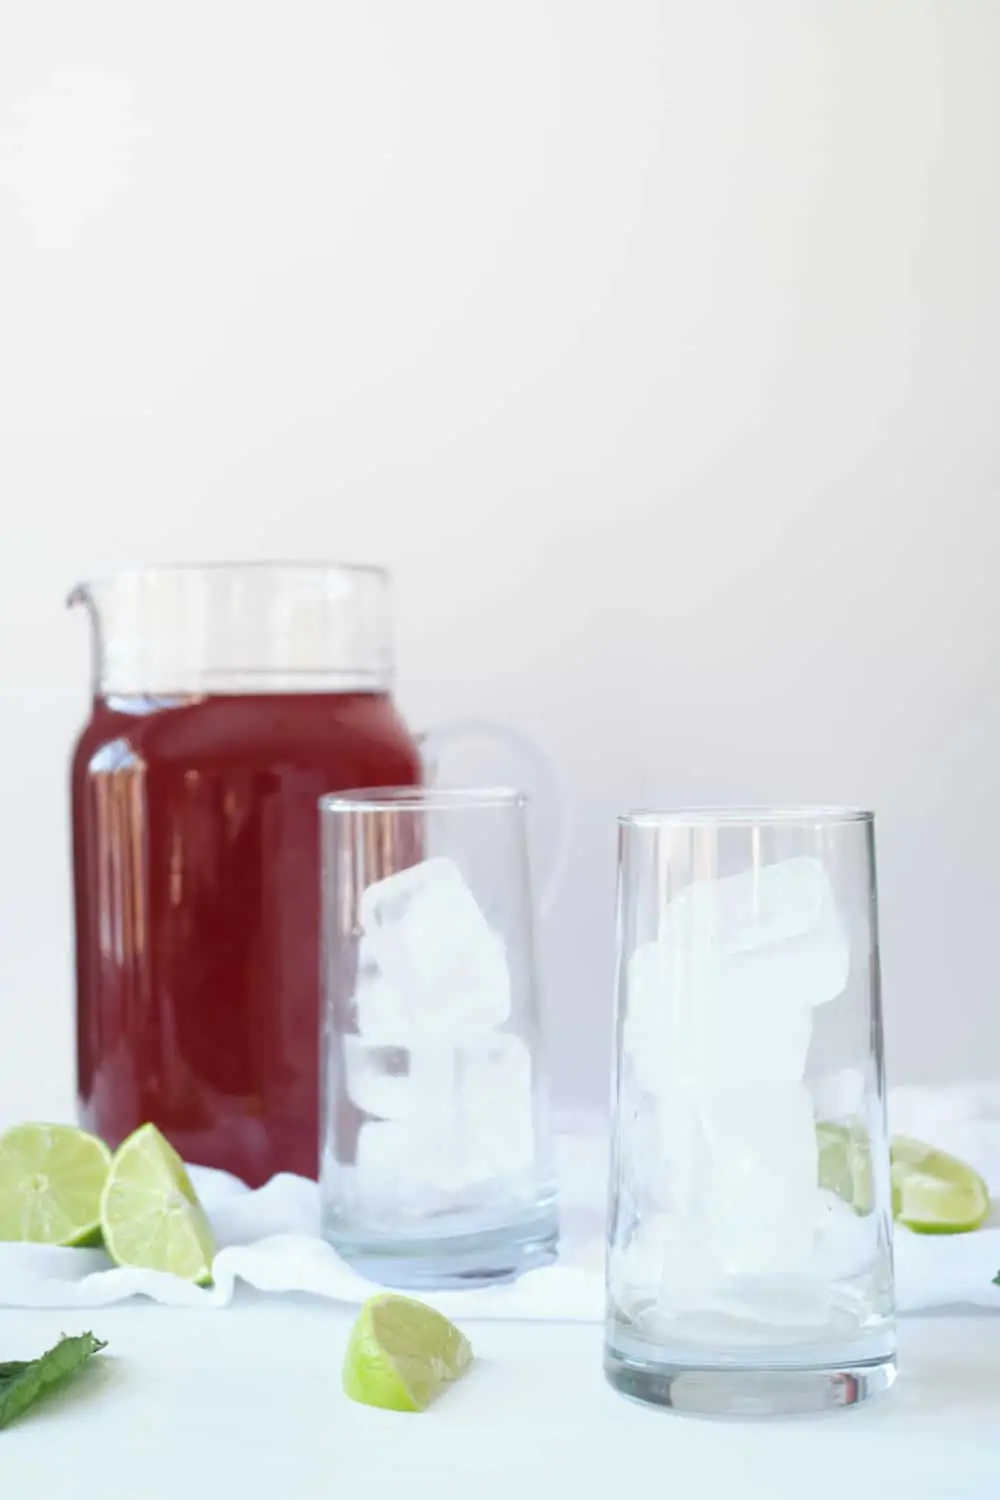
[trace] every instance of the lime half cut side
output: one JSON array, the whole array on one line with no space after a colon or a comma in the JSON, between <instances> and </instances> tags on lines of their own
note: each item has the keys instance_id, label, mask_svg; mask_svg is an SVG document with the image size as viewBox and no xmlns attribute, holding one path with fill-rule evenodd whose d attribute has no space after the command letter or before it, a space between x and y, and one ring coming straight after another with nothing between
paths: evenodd
<instances>
[{"instance_id":1,"label":"lime half cut side","mask_svg":"<svg viewBox=\"0 0 1000 1500\"><path fill-rule=\"evenodd\" d=\"M962 1233L977 1229L983 1222L990 1211L990 1200L986 1184L978 1173L964 1162L923 1142L907 1137L893 1136L890 1145L893 1206L894 1218L913 1231L930 1234Z\"/></svg>"},{"instance_id":2,"label":"lime half cut side","mask_svg":"<svg viewBox=\"0 0 1000 1500\"><path fill-rule=\"evenodd\" d=\"M101 1225L106 1251L117 1264L167 1272L202 1286L210 1282L215 1246L211 1227L179 1156L153 1124L145 1124L126 1139L114 1154L101 1201Z\"/></svg>"},{"instance_id":3,"label":"lime half cut side","mask_svg":"<svg viewBox=\"0 0 1000 1500\"><path fill-rule=\"evenodd\" d=\"M364 1303L350 1336L343 1369L343 1385L346 1395L359 1403L397 1411L423 1411L447 1385L459 1378L468 1368L473 1358L470 1344L461 1331L444 1316L416 1300L393 1294L381 1294Z\"/></svg>"},{"instance_id":4,"label":"lime half cut side","mask_svg":"<svg viewBox=\"0 0 1000 1500\"><path fill-rule=\"evenodd\" d=\"M28 1123L10 1128L0 1136L0 1240L30 1242L61 1246L74 1246L96 1241L100 1231L100 1203L112 1156L102 1141L78 1128L64 1124Z\"/></svg>"}]
</instances>

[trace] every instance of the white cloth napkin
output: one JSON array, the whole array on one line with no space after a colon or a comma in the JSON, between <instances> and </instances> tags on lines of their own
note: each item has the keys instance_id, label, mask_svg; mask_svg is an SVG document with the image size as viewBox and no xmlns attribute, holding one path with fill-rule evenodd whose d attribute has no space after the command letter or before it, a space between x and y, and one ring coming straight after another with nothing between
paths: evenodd
<instances>
[{"instance_id":1,"label":"white cloth napkin","mask_svg":"<svg viewBox=\"0 0 1000 1500\"><path fill-rule=\"evenodd\" d=\"M303 1178L281 1174L256 1192L224 1173L192 1167L193 1180L210 1218L220 1247L213 1266L214 1285L200 1289L164 1273L112 1267L102 1251L0 1243L0 1306L96 1308L141 1294L163 1304L222 1307L232 1302L238 1281L264 1292L306 1292L352 1305L362 1302L378 1288L353 1272L319 1236L318 1185ZM559 1140L561 1240L557 1263L525 1274L517 1282L491 1288L420 1295L454 1319L601 1321L604 1313L603 1250L606 1132L599 1117L580 1117L565 1122ZM986 1226L972 1234L926 1238L898 1228L895 1236L898 1304L901 1312L958 1305L1000 1309L1000 1288L991 1284L1000 1267L1000 1213L996 1208ZM912 1088L895 1090L889 1100L892 1131L917 1136L966 1159L983 1174L1000 1207L1000 1083L931 1090Z\"/></svg>"}]
</instances>

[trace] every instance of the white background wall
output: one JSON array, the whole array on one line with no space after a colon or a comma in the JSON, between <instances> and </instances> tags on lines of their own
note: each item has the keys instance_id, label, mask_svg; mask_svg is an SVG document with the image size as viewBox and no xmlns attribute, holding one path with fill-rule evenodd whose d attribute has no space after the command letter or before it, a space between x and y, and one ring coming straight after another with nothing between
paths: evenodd
<instances>
[{"instance_id":1,"label":"white background wall","mask_svg":"<svg viewBox=\"0 0 1000 1500\"><path fill-rule=\"evenodd\" d=\"M88 695L86 629L60 606L72 581L117 563L282 555L386 561L395 571L401 702L414 725L458 714L491 714L535 735L566 768L578 809L571 870L544 937L563 1095L604 1095L610 1000L615 811L629 804L741 798L863 801L878 808L890 1071L897 1078L1000 1074L998 982L998 376L1000 369L1000 10L995 0L616 0L175 0L161 7L120 0L35 0L6 8L0 66L0 1105L5 1117L68 1109L72 1042L65 762Z\"/></svg>"}]
</instances>

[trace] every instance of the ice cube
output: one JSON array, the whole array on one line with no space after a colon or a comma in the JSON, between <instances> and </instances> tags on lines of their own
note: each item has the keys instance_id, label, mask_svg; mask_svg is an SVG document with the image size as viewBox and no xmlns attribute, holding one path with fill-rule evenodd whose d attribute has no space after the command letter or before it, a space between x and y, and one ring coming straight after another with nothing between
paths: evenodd
<instances>
[{"instance_id":1,"label":"ice cube","mask_svg":"<svg viewBox=\"0 0 1000 1500\"><path fill-rule=\"evenodd\" d=\"M620 1080L618 1102L621 1167L626 1188L636 1206L644 1213L652 1209L678 1214L685 1212L692 1197L696 1159L695 1147L696 1103L687 1089L670 1089L660 1096L643 1088L627 1055Z\"/></svg>"},{"instance_id":2,"label":"ice cube","mask_svg":"<svg viewBox=\"0 0 1000 1500\"><path fill-rule=\"evenodd\" d=\"M412 1006L408 1007L406 995L398 990L381 972L375 962L369 941L363 937L359 946L357 977L353 999L353 1011L358 1033L369 1041L402 1047L414 1033Z\"/></svg>"},{"instance_id":3,"label":"ice cube","mask_svg":"<svg viewBox=\"0 0 1000 1500\"><path fill-rule=\"evenodd\" d=\"M455 862L438 856L414 865L366 888L359 903L367 950L390 991L379 998L388 1025L394 1021L405 1030L398 1041L423 1037L455 1040L475 1036L503 1023L511 1011L510 977L502 938L491 929ZM372 1015L379 1009L368 1000L358 1003L359 1026L365 1009Z\"/></svg>"},{"instance_id":4,"label":"ice cube","mask_svg":"<svg viewBox=\"0 0 1000 1500\"><path fill-rule=\"evenodd\" d=\"M638 946L628 960L623 1045L643 1088L664 1098L676 1089L700 1087L716 1091L753 1083L777 1086L799 1082L804 1076L812 1028L812 1009L842 993L850 969L847 939L825 871L817 860L795 859L715 880L697 882L683 889L665 908L658 940Z\"/></svg>"},{"instance_id":5,"label":"ice cube","mask_svg":"<svg viewBox=\"0 0 1000 1500\"><path fill-rule=\"evenodd\" d=\"M699 1042L700 1074L714 1089L738 1088L744 1085L780 1086L799 1082L804 1078L812 1028L811 1008L802 1005L793 997L777 993L764 982L758 987L761 976L744 975L740 984L725 984L702 1010Z\"/></svg>"},{"instance_id":6,"label":"ice cube","mask_svg":"<svg viewBox=\"0 0 1000 1500\"><path fill-rule=\"evenodd\" d=\"M808 1270L814 1252L819 1201L818 1153L813 1102L807 1086L802 1084L783 1087L732 1089L699 1103L702 1150L699 1177L699 1200L694 1217L708 1254L727 1276L773 1275Z\"/></svg>"},{"instance_id":7,"label":"ice cube","mask_svg":"<svg viewBox=\"0 0 1000 1500\"><path fill-rule=\"evenodd\" d=\"M380 1118L364 1123L359 1132L356 1159L360 1189L380 1199L441 1208L468 1190L491 1183L504 1182L531 1171L535 1155L531 1061L527 1045L515 1035L499 1034L457 1047L415 1048L407 1055L403 1049L371 1047L356 1038L345 1038L349 1092L359 1106ZM394 1072L379 1071L391 1052ZM403 1058L407 1058L409 1071L403 1071Z\"/></svg>"},{"instance_id":8,"label":"ice cube","mask_svg":"<svg viewBox=\"0 0 1000 1500\"><path fill-rule=\"evenodd\" d=\"M687 965L737 992L750 987L791 1003L819 1006L841 994L848 980L850 957L847 936L826 871L820 861L812 858L795 858L753 868L732 876L695 882L678 893L664 910L659 939L669 949L676 945L685 953Z\"/></svg>"},{"instance_id":9,"label":"ice cube","mask_svg":"<svg viewBox=\"0 0 1000 1500\"><path fill-rule=\"evenodd\" d=\"M636 1231L636 1254L629 1258L631 1276L640 1262L647 1277L655 1248L661 1308L690 1309L709 1306L734 1279L757 1283L761 1278L812 1273L818 1212L817 1151L812 1098L804 1084L775 1088L735 1089L709 1095L700 1090L679 1090L668 1100L649 1100L644 1116L655 1121L660 1180L655 1195L640 1191L635 1200L642 1232Z\"/></svg>"},{"instance_id":10,"label":"ice cube","mask_svg":"<svg viewBox=\"0 0 1000 1500\"><path fill-rule=\"evenodd\" d=\"M714 1280L718 1278L718 1269L707 1260L705 1249L688 1232L682 1218L670 1213L647 1213L635 1219L609 1257L608 1267L609 1293L624 1314L645 1330L686 1310L704 1307Z\"/></svg>"},{"instance_id":11,"label":"ice cube","mask_svg":"<svg viewBox=\"0 0 1000 1500\"><path fill-rule=\"evenodd\" d=\"M870 1088L874 1093L874 1081L870 1079L867 1069L858 1066L827 1071L813 1076L810 1082L818 1117L830 1120L841 1119L845 1121L863 1115Z\"/></svg>"},{"instance_id":12,"label":"ice cube","mask_svg":"<svg viewBox=\"0 0 1000 1500\"><path fill-rule=\"evenodd\" d=\"M466 1168L470 1182L515 1176L531 1168L535 1153L531 1058L527 1045L518 1035L499 1033L461 1046L456 1054L458 1124L465 1143Z\"/></svg>"},{"instance_id":13,"label":"ice cube","mask_svg":"<svg viewBox=\"0 0 1000 1500\"><path fill-rule=\"evenodd\" d=\"M826 1294L816 1255L819 1198L815 1128L811 1098L805 1086L728 1090L712 1096L696 1090L688 1100L697 1117L690 1143L690 1193L668 1213L653 1213L660 1278L650 1316L656 1319L716 1317L748 1323L785 1321L798 1327L814 1326L826 1316ZM685 1337L697 1337L695 1326L685 1324ZM644 1256L646 1275L651 1247L646 1238Z\"/></svg>"},{"instance_id":14,"label":"ice cube","mask_svg":"<svg viewBox=\"0 0 1000 1500\"><path fill-rule=\"evenodd\" d=\"M609 1258L609 1295L629 1320L648 1338L692 1344L707 1343L739 1347L741 1343L760 1345L762 1325L768 1325L767 1342L795 1344L811 1337L829 1318L829 1292L821 1276L807 1273L730 1277L673 1215L657 1214L638 1221Z\"/></svg>"},{"instance_id":15,"label":"ice cube","mask_svg":"<svg viewBox=\"0 0 1000 1500\"><path fill-rule=\"evenodd\" d=\"M632 1310L630 1305L637 1299L647 1297L651 1288L656 1288L661 1280L665 1261L677 1232L676 1220L669 1214L648 1213L636 1217L610 1257L609 1265L612 1296L627 1313Z\"/></svg>"},{"instance_id":16,"label":"ice cube","mask_svg":"<svg viewBox=\"0 0 1000 1500\"><path fill-rule=\"evenodd\" d=\"M827 1280L836 1281L864 1274L878 1257L877 1241L880 1229L871 1216L860 1214L834 1192L821 1188L817 1195L817 1260Z\"/></svg>"},{"instance_id":17,"label":"ice cube","mask_svg":"<svg viewBox=\"0 0 1000 1500\"><path fill-rule=\"evenodd\" d=\"M467 1183L461 1143L451 1121L451 1128L415 1128L409 1120L375 1120L364 1123L358 1133L355 1160L354 1195L361 1204L382 1215L414 1218L441 1212L450 1207Z\"/></svg>"},{"instance_id":18,"label":"ice cube","mask_svg":"<svg viewBox=\"0 0 1000 1500\"><path fill-rule=\"evenodd\" d=\"M638 946L629 959L626 974L626 1007L623 1025L623 1052L641 1089L662 1097L692 1063L692 1020L697 1000L673 973L671 955L663 944L652 942Z\"/></svg>"},{"instance_id":19,"label":"ice cube","mask_svg":"<svg viewBox=\"0 0 1000 1500\"><path fill-rule=\"evenodd\" d=\"M349 1034L342 1038L346 1093L358 1109L376 1118L394 1121L426 1118L439 1112L454 1097L455 1081L454 1054L451 1049L426 1043L413 1049L373 1042L359 1035Z\"/></svg>"},{"instance_id":20,"label":"ice cube","mask_svg":"<svg viewBox=\"0 0 1000 1500\"><path fill-rule=\"evenodd\" d=\"M355 1154L355 1163L358 1170L373 1187L382 1179L403 1173L410 1164L412 1157L412 1138L404 1123L399 1121L374 1120L363 1123L358 1132Z\"/></svg>"},{"instance_id":21,"label":"ice cube","mask_svg":"<svg viewBox=\"0 0 1000 1500\"><path fill-rule=\"evenodd\" d=\"M661 943L649 943L635 949L627 970L627 1006L623 1029L623 1048L642 1088L665 1100L678 1090L702 1087L712 1092L749 1083L776 1085L798 1082L804 1075L811 1033L811 1010L797 998L771 988L762 969L736 977L722 965L701 964L696 972L683 973L678 952Z\"/></svg>"}]
</instances>

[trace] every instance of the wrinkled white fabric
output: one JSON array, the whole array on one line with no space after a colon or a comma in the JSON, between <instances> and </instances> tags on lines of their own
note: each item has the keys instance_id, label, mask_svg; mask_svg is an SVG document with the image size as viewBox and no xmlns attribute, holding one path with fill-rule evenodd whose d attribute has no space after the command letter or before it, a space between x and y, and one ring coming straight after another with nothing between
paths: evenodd
<instances>
[{"instance_id":1,"label":"wrinkled white fabric","mask_svg":"<svg viewBox=\"0 0 1000 1500\"><path fill-rule=\"evenodd\" d=\"M0 1243L0 1306L96 1308L140 1294L162 1304L224 1307L231 1302L240 1281L264 1293L307 1293L350 1304L363 1301L377 1289L350 1269L320 1237L318 1187L313 1181L282 1174L255 1192L223 1173L194 1167L190 1173L215 1229L219 1248L213 1267L214 1285L200 1289L166 1274L113 1267L102 1251ZM515 1284L421 1296L455 1319L601 1321L604 1310L603 1263L606 1132L600 1117L578 1117L559 1138L561 1242L558 1262L525 1274ZM995 1209L986 1225L973 1234L925 1237L896 1230L897 1301L901 1312L968 1304L1000 1310L1000 1288L991 1283L1000 1268L1000 1213ZM920 1137L971 1162L982 1174L1000 1202L1000 1083L940 1089L904 1088L892 1092L889 1121L894 1132Z\"/></svg>"}]
</instances>

